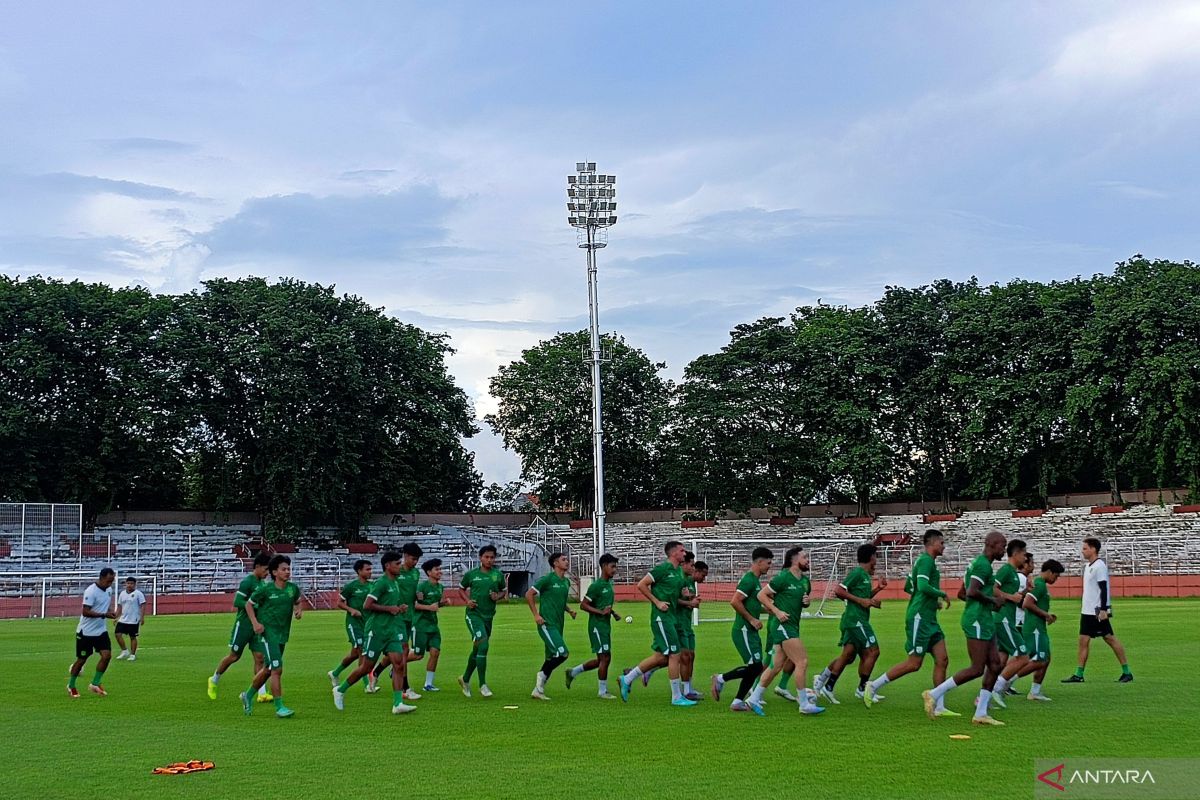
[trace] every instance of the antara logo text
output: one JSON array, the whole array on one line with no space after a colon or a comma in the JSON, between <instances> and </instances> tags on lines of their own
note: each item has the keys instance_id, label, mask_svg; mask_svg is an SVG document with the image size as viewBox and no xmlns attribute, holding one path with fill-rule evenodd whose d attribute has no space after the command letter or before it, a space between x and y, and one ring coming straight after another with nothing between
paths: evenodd
<instances>
[{"instance_id":1,"label":"antara logo text","mask_svg":"<svg viewBox=\"0 0 1200 800\"><path fill-rule=\"evenodd\" d=\"M1065 791L1069 785L1157 784L1150 770L1127 769L1123 770L1095 769L1075 770L1068 772L1064 762L1038 775L1036 779L1059 791Z\"/></svg>"}]
</instances>

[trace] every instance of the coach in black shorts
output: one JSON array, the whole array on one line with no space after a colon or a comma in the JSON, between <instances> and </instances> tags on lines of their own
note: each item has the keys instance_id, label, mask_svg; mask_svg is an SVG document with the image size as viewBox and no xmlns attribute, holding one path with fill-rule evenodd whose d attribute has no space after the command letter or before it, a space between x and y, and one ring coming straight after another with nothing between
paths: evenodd
<instances>
[{"instance_id":1,"label":"coach in black shorts","mask_svg":"<svg viewBox=\"0 0 1200 800\"><path fill-rule=\"evenodd\" d=\"M1079 633L1078 665L1073 675L1063 680L1064 683L1082 683L1092 639L1101 638L1111 647L1122 668L1122 674L1117 680L1124 683L1132 682L1133 678L1122 643L1114 634L1111 622L1111 600L1109 576L1105 562L1099 558L1101 543L1097 538L1086 538L1082 546L1082 554L1085 560L1082 603Z\"/></svg>"},{"instance_id":2,"label":"coach in black shorts","mask_svg":"<svg viewBox=\"0 0 1200 800\"><path fill-rule=\"evenodd\" d=\"M95 675L88 687L89 691L100 696L107 696L101 685L102 678L111 658L111 644L105 620L116 618L111 595L107 592L115 580L114 570L106 567L100 571L97 581L87 587L83 594L81 613L76 632L76 660L72 665L67 689L70 696L77 699L80 695L76 687L77 679L89 657L97 652L100 656Z\"/></svg>"}]
</instances>

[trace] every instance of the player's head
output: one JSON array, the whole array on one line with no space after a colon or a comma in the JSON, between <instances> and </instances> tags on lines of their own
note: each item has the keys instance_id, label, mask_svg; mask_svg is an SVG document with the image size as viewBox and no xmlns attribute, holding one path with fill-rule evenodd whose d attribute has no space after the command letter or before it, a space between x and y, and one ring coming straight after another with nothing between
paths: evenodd
<instances>
[{"instance_id":1,"label":"player's head","mask_svg":"<svg viewBox=\"0 0 1200 800\"><path fill-rule=\"evenodd\" d=\"M786 551L785 555L784 566L785 570L794 566L802 572L808 571L809 567L809 556L802 546L795 546Z\"/></svg>"},{"instance_id":2,"label":"player's head","mask_svg":"<svg viewBox=\"0 0 1200 800\"><path fill-rule=\"evenodd\" d=\"M874 544L866 543L858 547L856 555L857 563L870 573L875 571L877 560L877 553L878 549Z\"/></svg>"},{"instance_id":3,"label":"player's head","mask_svg":"<svg viewBox=\"0 0 1200 800\"><path fill-rule=\"evenodd\" d=\"M768 571L773 559L773 553L769 548L762 546L758 546L753 549L751 557L752 561L751 570L760 576L764 574Z\"/></svg>"},{"instance_id":4,"label":"player's head","mask_svg":"<svg viewBox=\"0 0 1200 800\"><path fill-rule=\"evenodd\" d=\"M1031 574L1034 570L1035 565L1034 554L1026 550L1024 563L1020 566L1020 571L1027 576Z\"/></svg>"},{"instance_id":5,"label":"player's head","mask_svg":"<svg viewBox=\"0 0 1200 800\"><path fill-rule=\"evenodd\" d=\"M1065 570L1062 564L1058 561L1054 559L1049 559L1042 564L1041 569L1041 576L1047 584L1053 584L1063 574Z\"/></svg>"},{"instance_id":6,"label":"player's head","mask_svg":"<svg viewBox=\"0 0 1200 800\"><path fill-rule=\"evenodd\" d=\"M600 574L602 579L610 580L615 574L619 559L615 556L609 553L605 553L599 558Z\"/></svg>"},{"instance_id":7,"label":"player's head","mask_svg":"<svg viewBox=\"0 0 1200 800\"><path fill-rule=\"evenodd\" d=\"M125 582L126 590L130 592L134 591L137 586L137 579L134 577L126 577Z\"/></svg>"},{"instance_id":8,"label":"player's head","mask_svg":"<svg viewBox=\"0 0 1200 800\"><path fill-rule=\"evenodd\" d=\"M695 561L692 567L691 577L695 582L700 583L706 579L709 569L709 567L705 561Z\"/></svg>"},{"instance_id":9,"label":"player's head","mask_svg":"<svg viewBox=\"0 0 1200 800\"><path fill-rule=\"evenodd\" d=\"M268 567L269 574L276 579L285 581L290 580L291 570L291 560L287 555L281 554L276 554L270 560Z\"/></svg>"},{"instance_id":10,"label":"player's head","mask_svg":"<svg viewBox=\"0 0 1200 800\"><path fill-rule=\"evenodd\" d=\"M365 581L370 579L372 572L372 566L370 561L366 559L359 559L354 562L353 569L360 579Z\"/></svg>"},{"instance_id":11,"label":"player's head","mask_svg":"<svg viewBox=\"0 0 1200 800\"><path fill-rule=\"evenodd\" d=\"M381 567L387 575L394 577L398 574L401 563L401 554L395 551L386 551L381 557Z\"/></svg>"},{"instance_id":12,"label":"player's head","mask_svg":"<svg viewBox=\"0 0 1200 800\"><path fill-rule=\"evenodd\" d=\"M923 544L926 550L931 556L936 557L940 556L944 551L944 538L942 532L936 529L927 529L923 536Z\"/></svg>"},{"instance_id":13,"label":"player's head","mask_svg":"<svg viewBox=\"0 0 1200 800\"><path fill-rule=\"evenodd\" d=\"M1101 542L1098 538L1093 537L1089 537L1084 539L1082 546L1082 554L1085 560L1090 562L1098 558L1102 547Z\"/></svg>"},{"instance_id":14,"label":"player's head","mask_svg":"<svg viewBox=\"0 0 1200 800\"><path fill-rule=\"evenodd\" d=\"M481 565L484 569L490 570L494 566L497 556L497 550L494 545L488 544L479 549L479 557Z\"/></svg>"},{"instance_id":15,"label":"player's head","mask_svg":"<svg viewBox=\"0 0 1200 800\"><path fill-rule=\"evenodd\" d=\"M103 589L110 587L115 580L115 571L111 568L105 567L100 570L96 585Z\"/></svg>"},{"instance_id":16,"label":"player's head","mask_svg":"<svg viewBox=\"0 0 1200 800\"><path fill-rule=\"evenodd\" d=\"M417 564L420 558L423 554L422 548L414 542L407 542L402 546L401 551L403 559L403 565L405 569L413 569Z\"/></svg>"},{"instance_id":17,"label":"player's head","mask_svg":"<svg viewBox=\"0 0 1200 800\"><path fill-rule=\"evenodd\" d=\"M566 554L561 552L553 552L548 557L548 562L550 567L557 571L561 569L563 572L567 571L569 564L569 560Z\"/></svg>"},{"instance_id":18,"label":"player's head","mask_svg":"<svg viewBox=\"0 0 1200 800\"><path fill-rule=\"evenodd\" d=\"M268 572L271 557L264 552L260 552L255 557L253 561L252 572L260 579L265 578Z\"/></svg>"},{"instance_id":19,"label":"player's head","mask_svg":"<svg viewBox=\"0 0 1200 800\"><path fill-rule=\"evenodd\" d=\"M1006 546L1006 552L1011 563L1015 566L1019 566L1023 565L1026 559L1026 545L1025 541L1018 539L1009 540Z\"/></svg>"},{"instance_id":20,"label":"player's head","mask_svg":"<svg viewBox=\"0 0 1200 800\"><path fill-rule=\"evenodd\" d=\"M1006 537L1001 531L993 530L986 535L984 545L983 553L989 560L994 561L998 559L1005 552L1006 542Z\"/></svg>"},{"instance_id":21,"label":"player's head","mask_svg":"<svg viewBox=\"0 0 1200 800\"><path fill-rule=\"evenodd\" d=\"M431 581L438 582L442 576L442 560L437 558L433 558L426 561L422 565L422 569Z\"/></svg>"},{"instance_id":22,"label":"player's head","mask_svg":"<svg viewBox=\"0 0 1200 800\"><path fill-rule=\"evenodd\" d=\"M675 541L670 541L664 545L664 552L668 561L678 566L682 563L686 551L684 546L681 542Z\"/></svg>"},{"instance_id":23,"label":"player's head","mask_svg":"<svg viewBox=\"0 0 1200 800\"><path fill-rule=\"evenodd\" d=\"M681 566L685 574L690 577L693 576L695 560L695 553L685 549L683 561Z\"/></svg>"}]
</instances>

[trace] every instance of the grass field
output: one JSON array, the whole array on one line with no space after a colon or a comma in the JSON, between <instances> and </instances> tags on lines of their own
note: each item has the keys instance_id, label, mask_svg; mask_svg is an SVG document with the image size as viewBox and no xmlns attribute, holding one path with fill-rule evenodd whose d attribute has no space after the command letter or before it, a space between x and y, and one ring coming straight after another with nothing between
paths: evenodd
<instances>
[{"instance_id":1,"label":"grass field","mask_svg":"<svg viewBox=\"0 0 1200 800\"><path fill-rule=\"evenodd\" d=\"M441 613L445 650L438 680L443 691L418 701L419 711L401 718L390 715L390 691L368 696L355 686L341 714L333 708L326 673L346 650L340 613L315 611L294 624L283 677L288 705L298 712L291 720L277 720L267 704L245 718L236 695L251 679L248 657L227 672L217 703L206 698L205 681L222 654L233 615L195 615L153 618L146 624L138 663L113 662L104 680L109 697L67 698L65 672L73 657L73 619L0 621L4 697L0 729L11 739L0 757L3 798L79 798L100 795L164 798L350 798L393 793L418 797L740 797L770 795L822 798L1032 796L1034 759L1073 756L1195 756L1200 746L1195 676L1200 657L1200 600L1121 600L1115 625L1129 652L1136 681L1125 686L1114 683L1119 671L1109 649L1098 642L1083 686L1057 683L1074 667L1076 600L1057 604L1065 619L1051 630L1055 658L1045 690L1055 702L1039 705L1016 697L994 715L1009 723L1005 728L977 729L962 720L929 721L922 712L918 693L929 686L930 667L886 688L887 700L869 710L853 699L854 679L849 670L837 690L843 703L819 717L801 717L793 705L774 697L766 718L733 713L707 699L695 708L671 708L665 675L656 675L648 690L637 686L628 705L595 698L595 672L582 676L568 693L560 670L553 676L548 704L528 697L543 651L526 608L510 604L497 617L488 675L495 698L463 698L454 684L469 646L460 608ZM709 673L737 665L726 623L711 623L698 628L697 684L707 690ZM630 666L650 647L644 604L622 606L636 621L614 628L615 665ZM901 656L902 605L891 602L873 616L883 649L880 664L892 664ZM820 619L801 627L814 665L824 665L836 652L837 622ZM151 776L153 766L190 758L213 760L216 770L181 776ZM951 670L963 665L965 655L955 608L949 618ZM567 630L573 665L587 650L583 618ZM950 694L947 706L968 715L977 684ZM970 741L951 741L951 733L971 734ZM89 681L93 659L79 684Z\"/></svg>"}]
</instances>

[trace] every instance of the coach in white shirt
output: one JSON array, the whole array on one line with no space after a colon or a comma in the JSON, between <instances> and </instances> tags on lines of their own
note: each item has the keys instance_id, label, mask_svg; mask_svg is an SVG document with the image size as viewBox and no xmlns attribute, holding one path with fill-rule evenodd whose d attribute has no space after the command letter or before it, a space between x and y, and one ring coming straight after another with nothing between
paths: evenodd
<instances>
[{"instance_id":1,"label":"coach in white shirt","mask_svg":"<svg viewBox=\"0 0 1200 800\"><path fill-rule=\"evenodd\" d=\"M100 657L93 680L88 687L89 691L100 696L107 694L100 684L111 657L111 644L105 620L117 617L113 607L112 598L108 591L115 579L114 570L106 567L100 571L98 579L86 588L83 594L81 613L76 632L76 660L71 666L67 692L73 699L80 696L75 684L88 658L94 653L99 653Z\"/></svg>"},{"instance_id":2,"label":"coach in white shirt","mask_svg":"<svg viewBox=\"0 0 1200 800\"><path fill-rule=\"evenodd\" d=\"M1114 634L1111 622L1112 609L1110 580L1106 564L1099 556L1101 545L1100 539L1086 538L1082 546L1082 554L1085 561L1078 655L1078 664L1075 673L1061 682L1066 683L1084 683L1084 672L1089 653L1090 641L1094 638L1102 638L1112 649L1122 668L1118 682L1127 683L1134 679L1128 665L1124 647Z\"/></svg>"},{"instance_id":3,"label":"coach in white shirt","mask_svg":"<svg viewBox=\"0 0 1200 800\"><path fill-rule=\"evenodd\" d=\"M143 608L146 603L146 597L137 587L137 578L130 577L125 579L125 588L118 597L117 603L120 608L120 614L115 629L117 643L121 650L117 656L117 660L127 659L132 662L136 660L139 638L140 625L144 619ZM130 645L127 649L124 638L127 634L130 638Z\"/></svg>"}]
</instances>

